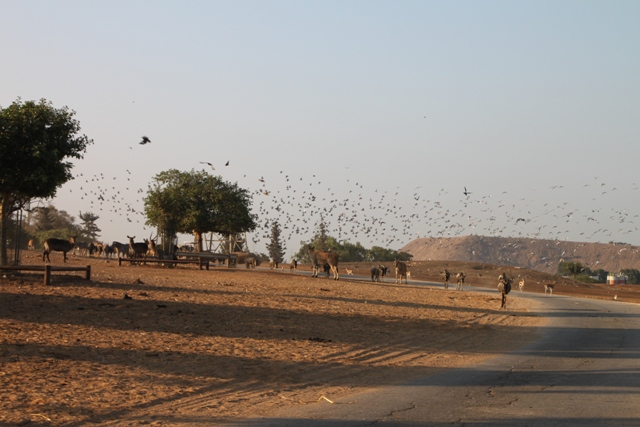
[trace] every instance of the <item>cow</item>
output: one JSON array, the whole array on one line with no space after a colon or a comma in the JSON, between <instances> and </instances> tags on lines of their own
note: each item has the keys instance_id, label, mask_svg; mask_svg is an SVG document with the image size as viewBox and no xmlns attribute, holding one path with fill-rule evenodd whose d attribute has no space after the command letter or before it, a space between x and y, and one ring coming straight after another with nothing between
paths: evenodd
<instances>
[{"instance_id":1,"label":"cow","mask_svg":"<svg viewBox=\"0 0 640 427\"><path fill-rule=\"evenodd\" d=\"M328 264L330 269L334 275L334 280L339 280L338 264L339 260L338 255L334 253L317 250L312 246L308 245L308 251L312 266L312 277L317 277L321 267L325 268L324 267L325 264Z\"/></svg>"},{"instance_id":2,"label":"cow","mask_svg":"<svg viewBox=\"0 0 640 427\"><path fill-rule=\"evenodd\" d=\"M297 260L293 258L290 264L290 272L293 272L297 270Z\"/></svg>"},{"instance_id":3,"label":"cow","mask_svg":"<svg viewBox=\"0 0 640 427\"><path fill-rule=\"evenodd\" d=\"M400 261L397 258L394 262L396 277L396 283L398 283L398 277L400 280L400 285L402 282L402 278L403 276L405 280L405 284L408 284L407 279L407 267L405 263Z\"/></svg>"},{"instance_id":4,"label":"cow","mask_svg":"<svg viewBox=\"0 0 640 427\"><path fill-rule=\"evenodd\" d=\"M459 290L463 290L464 281L466 277L465 273L463 272L459 272L456 276L457 281L457 285L456 289Z\"/></svg>"}]
</instances>

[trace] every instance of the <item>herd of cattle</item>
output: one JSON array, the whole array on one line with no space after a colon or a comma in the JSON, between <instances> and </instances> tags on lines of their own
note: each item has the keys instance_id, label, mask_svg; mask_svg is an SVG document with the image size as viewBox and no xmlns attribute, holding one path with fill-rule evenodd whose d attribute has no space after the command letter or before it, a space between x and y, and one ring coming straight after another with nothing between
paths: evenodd
<instances>
[{"instance_id":1,"label":"herd of cattle","mask_svg":"<svg viewBox=\"0 0 640 427\"><path fill-rule=\"evenodd\" d=\"M135 236L126 236L129 240L128 244L115 241L110 245L97 242L76 242L74 235L67 240L51 238L46 240L43 246L43 263L45 259L50 263L49 254L53 251L63 252L63 259L66 264L66 253L71 252L75 255L92 256L95 252L96 256L115 257L145 258L157 256L156 239L150 237L142 242L135 242ZM332 272L334 280L339 280L338 262L340 258L335 253L316 250L312 245L307 247L312 266L312 277L318 277L321 268L328 278ZM258 256L248 253L236 253L235 264L245 264L246 268L255 268L259 263ZM407 284L410 273L407 268L407 264L396 259L394 263L396 279L396 283L402 283L402 278ZM389 268L383 265L370 267L370 273L372 282L378 282L388 274ZM464 272L456 273L457 289L461 291L466 276ZM441 274L444 280L444 288L448 290L451 274L446 268ZM297 267L297 260L293 259L289 266L290 271L295 271ZM278 263L271 259L269 263L271 269L278 268ZM29 243L29 249L34 249L32 239ZM521 283L521 291L524 283Z\"/></svg>"}]
</instances>

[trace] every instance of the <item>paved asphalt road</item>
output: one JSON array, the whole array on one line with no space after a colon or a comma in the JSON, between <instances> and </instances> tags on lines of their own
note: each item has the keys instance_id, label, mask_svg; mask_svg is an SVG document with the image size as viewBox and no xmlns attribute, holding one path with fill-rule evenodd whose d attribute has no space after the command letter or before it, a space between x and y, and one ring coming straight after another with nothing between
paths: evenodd
<instances>
[{"instance_id":1,"label":"paved asphalt road","mask_svg":"<svg viewBox=\"0 0 640 427\"><path fill-rule=\"evenodd\" d=\"M346 397L333 405L323 401L282 411L272 418L258 418L238 421L228 425L250 427L280 426L345 427L380 425L394 426L473 426L477 427L564 426L640 426L640 306L628 303L515 292L509 296L535 299L538 314L550 320L541 329L542 337L528 346L508 354L499 356L479 365L449 371L400 386L388 387Z\"/></svg>"}]
</instances>

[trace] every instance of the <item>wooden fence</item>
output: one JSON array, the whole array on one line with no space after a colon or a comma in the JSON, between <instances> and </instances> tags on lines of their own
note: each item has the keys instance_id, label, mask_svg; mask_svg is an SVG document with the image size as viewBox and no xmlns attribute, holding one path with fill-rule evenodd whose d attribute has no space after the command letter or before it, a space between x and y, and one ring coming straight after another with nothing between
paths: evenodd
<instances>
[{"instance_id":1,"label":"wooden fence","mask_svg":"<svg viewBox=\"0 0 640 427\"><path fill-rule=\"evenodd\" d=\"M51 285L51 272L68 271L85 271L85 277L87 280L91 280L91 265L83 266L60 266L44 265L42 266L0 266L0 271L29 271L44 272L44 285Z\"/></svg>"}]
</instances>

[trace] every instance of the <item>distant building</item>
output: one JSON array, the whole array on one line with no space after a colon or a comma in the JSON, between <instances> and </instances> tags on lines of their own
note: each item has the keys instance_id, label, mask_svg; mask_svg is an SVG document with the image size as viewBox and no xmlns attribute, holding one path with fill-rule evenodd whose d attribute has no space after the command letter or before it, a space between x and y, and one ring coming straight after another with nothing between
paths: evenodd
<instances>
[{"instance_id":1,"label":"distant building","mask_svg":"<svg viewBox=\"0 0 640 427\"><path fill-rule=\"evenodd\" d=\"M620 274L615 275L611 274L610 273L607 277L607 284L615 285L616 284L626 284L627 282L627 276Z\"/></svg>"}]
</instances>

